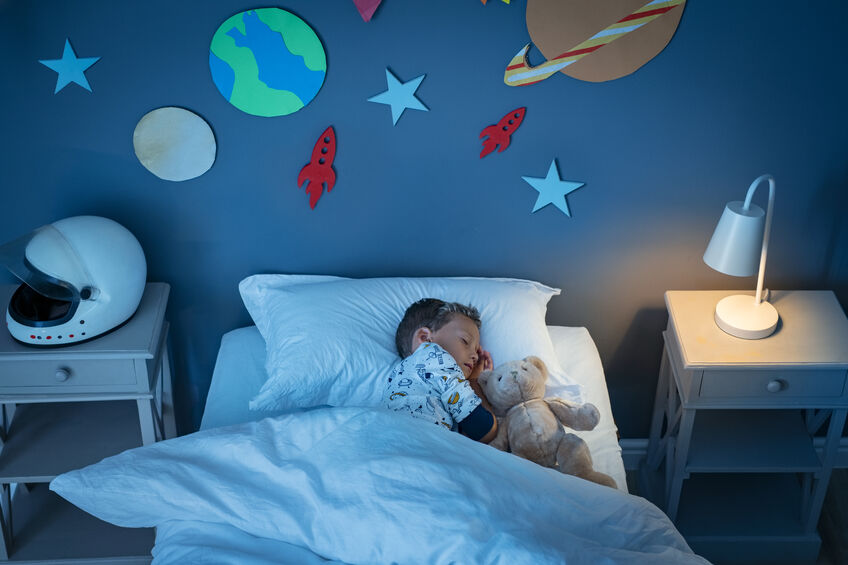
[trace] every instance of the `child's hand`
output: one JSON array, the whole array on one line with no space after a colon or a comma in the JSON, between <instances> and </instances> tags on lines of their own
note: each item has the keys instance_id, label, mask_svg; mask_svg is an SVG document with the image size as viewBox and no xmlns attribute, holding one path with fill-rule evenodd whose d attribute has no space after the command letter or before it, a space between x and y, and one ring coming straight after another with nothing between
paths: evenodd
<instances>
[{"instance_id":1,"label":"child's hand","mask_svg":"<svg viewBox=\"0 0 848 565\"><path fill-rule=\"evenodd\" d=\"M478 352L478 365L483 364L482 371L488 371L493 370L494 366L492 357L489 351L480 349Z\"/></svg>"},{"instance_id":2,"label":"child's hand","mask_svg":"<svg viewBox=\"0 0 848 565\"><path fill-rule=\"evenodd\" d=\"M494 413L492 408L480 386L477 379L482 372L492 370L494 366L493 360L491 355L487 350L478 349L478 360L471 373L468 380L473 390L481 400L483 406L490 412Z\"/></svg>"},{"instance_id":3,"label":"child's hand","mask_svg":"<svg viewBox=\"0 0 848 565\"><path fill-rule=\"evenodd\" d=\"M475 382L479 376L484 370L488 371L493 369L493 360L490 353L486 350L478 349L478 359L469 377L469 381Z\"/></svg>"}]
</instances>

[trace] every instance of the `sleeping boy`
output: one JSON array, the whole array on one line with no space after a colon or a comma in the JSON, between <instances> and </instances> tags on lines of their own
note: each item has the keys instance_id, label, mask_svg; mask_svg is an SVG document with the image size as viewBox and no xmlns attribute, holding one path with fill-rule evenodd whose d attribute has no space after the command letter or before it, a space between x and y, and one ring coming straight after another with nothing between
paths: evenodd
<instances>
[{"instance_id":1,"label":"sleeping boy","mask_svg":"<svg viewBox=\"0 0 848 565\"><path fill-rule=\"evenodd\" d=\"M488 403L476 383L476 379L483 370L491 370L493 366L491 355L480 347L479 330L481 323L479 312L473 307L426 297L416 302L407 309L396 331L396 345L402 360L392 371L383 394L382 403L389 409L410 414L460 433L474 440L489 443L497 434L497 422Z\"/></svg>"}]
</instances>

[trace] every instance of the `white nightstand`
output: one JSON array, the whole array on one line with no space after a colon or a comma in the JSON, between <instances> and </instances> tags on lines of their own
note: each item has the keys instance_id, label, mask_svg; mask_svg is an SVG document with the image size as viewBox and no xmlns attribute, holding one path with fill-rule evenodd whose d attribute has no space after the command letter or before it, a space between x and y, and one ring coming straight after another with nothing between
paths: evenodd
<instances>
[{"instance_id":1,"label":"white nightstand","mask_svg":"<svg viewBox=\"0 0 848 565\"><path fill-rule=\"evenodd\" d=\"M39 348L19 344L5 331L0 332L0 403L3 407L0 434L0 494L3 537L0 541L0 558L16 562L51 562L78 559L99 563L149 563L154 534L153 529L124 529L107 524L83 512L48 490L48 482L58 474L97 462L103 458L163 438L175 436L169 354L167 342L168 325L164 318L170 287L163 283L148 283L135 316L114 331L87 342L65 347ZM16 286L1 286L0 303L4 308Z\"/></svg>"},{"instance_id":2,"label":"white nightstand","mask_svg":"<svg viewBox=\"0 0 848 565\"><path fill-rule=\"evenodd\" d=\"M837 461L837 452L848 409L846 374L848 367L848 321L832 291L775 291L770 300L781 316L775 334L761 340L746 340L727 335L714 324L714 306L721 298L739 291L668 291L665 296L669 320L657 389L647 458L640 476L645 495L665 510L695 551L714 561L815 562L821 543L816 527L832 470ZM826 431L825 437L815 437L819 429Z\"/></svg>"}]
</instances>

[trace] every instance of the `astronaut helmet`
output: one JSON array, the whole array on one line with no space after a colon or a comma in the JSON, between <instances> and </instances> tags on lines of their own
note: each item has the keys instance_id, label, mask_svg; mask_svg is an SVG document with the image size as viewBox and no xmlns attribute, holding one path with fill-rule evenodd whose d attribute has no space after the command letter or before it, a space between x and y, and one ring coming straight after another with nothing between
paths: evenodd
<instances>
[{"instance_id":1,"label":"astronaut helmet","mask_svg":"<svg viewBox=\"0 0 848 565\"><path fill-rule=\"evenodd\" d=\"M13 338L22 343L39 346L71 344L94 338L119 326L131 317L137 309L144 291L147 273L145 256L139 243L132 233L113 220L95 216L76 216L45 225L22 237L0 246L0 262L23 282L11 296L6 313L7 326Z\"/></svg>"}]
</instances>

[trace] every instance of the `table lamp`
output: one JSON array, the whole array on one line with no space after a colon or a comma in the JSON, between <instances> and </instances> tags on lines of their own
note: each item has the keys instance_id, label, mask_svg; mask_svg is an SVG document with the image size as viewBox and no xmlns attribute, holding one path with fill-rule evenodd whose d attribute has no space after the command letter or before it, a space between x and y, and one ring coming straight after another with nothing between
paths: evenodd
<instances>
[{"instance_id":1,"label":"table lamp","mask_svg":"<svg viewBox=\"0 0 848 565\"><path fill-rule=\"evenodd\" d=\"M775 193L775 182L771 175L762 175L753 181L749 188L744 202L734 201L727 204L710 241L703 258L706 264L719 272L734 276L749 276L754 275L759 255L759 266L756 293L752 295L734 295L723 298L715 307L715 323L726 333L744 339L760 339L772 335L777 325L779 317L775 307L762 299L763 281ZM769 184L769 195L767 212L750 202L760 183L767 180Z\"/></svg>"}]
</instances>

